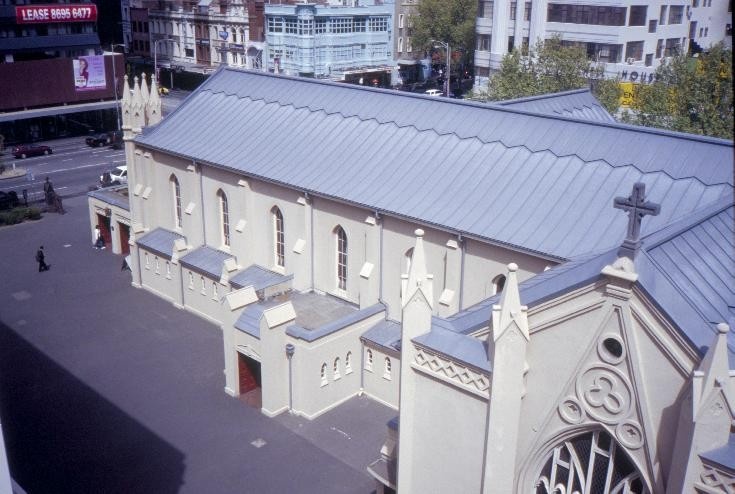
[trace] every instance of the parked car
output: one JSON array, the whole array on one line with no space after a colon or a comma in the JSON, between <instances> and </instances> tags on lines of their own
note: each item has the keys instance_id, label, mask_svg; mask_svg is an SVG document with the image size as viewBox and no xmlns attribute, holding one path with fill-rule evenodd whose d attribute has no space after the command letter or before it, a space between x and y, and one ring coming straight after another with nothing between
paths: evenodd
<instances>
[{"instance_id":1,"label":"parked car","mask_svg":"<svg viewBox=\"0 0 735 494\"><path fill-rule=\"evenodd\" d=\"M12 153L15 158L21 158L23 159L30 156L36 156L52 154L52 148L48 146L44 145L20 145L13 148Z\"/></svg>"},{"instance_id":2,"label":"parked car","mask_svg":"<svg viewBox=\"0 0 735 494\"><path fill-rule=\"evenodd\" d=\"M430 89L426 91L425 90L425 94L429 96L441 96L443 92L437 89Z\"/></svg>"},{"instance_id":3,"label":"parked car","mask_svg":"<svg viewBox=\"0 0 735 494\"><path fill-rule=\"evenodd\" d=\"M19 199L17 194L14 190L7 193L0 191L0 210L10 209L19 206Z\"/></svg>"},{"instance_id":4,"label":"parked car","mask_svg":"<svg viewBox=\"0 0 735 494\"><path fill-rule=\"evenodd\" d=\"M110 143L110 136L106 133L99 133L86 137L85 141L87 145L91 147L95 147L104 146Z\"/></svg>"},{"instance_id":5,"label":"parked car","mask_svg":"<svg viewBox=\"0 0 735 494\"><path fill-rule=\"evenodd\" d=\"M121 165L110 171L103 173L100 177L100 183L103 187L113 185L127 184L127 166Z\"/></svg>"}]
</instances>

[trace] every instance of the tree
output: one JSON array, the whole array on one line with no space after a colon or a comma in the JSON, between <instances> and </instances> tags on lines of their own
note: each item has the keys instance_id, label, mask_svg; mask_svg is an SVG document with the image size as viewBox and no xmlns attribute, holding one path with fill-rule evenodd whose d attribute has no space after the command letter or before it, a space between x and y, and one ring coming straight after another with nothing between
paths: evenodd
<instances>
[{"instance_id":1,"label":"tree","mask_svg":"<svg viewBox=\"0 0 735 494\"><path fill-rule=\"evenodd\" d=\"M578 46L564 46L560 37L555 37L540 41L531 49L529 55L524 57L516 50L504 56L499 72L492 76L488 84L488 100L510 99L582 88L588 86L588 77L598 75L597 70L587 58L585 50Z\"/></svg>"},{"instance_id":2,"label":"tree","mask_svg":"<svg viewBox=\"0 0 735 494\"><path fill-rule=\"evenodd\" d=\"M657 70L655 81L651 84L638 86L634 98L631 112L626 114L624 120L635 124L729 139L733 139L733 100L732 51L719 44L712 47L708 53L700 53L696 59L683 54L664 61Z\"/></svg>"},{"instance_id":3,"label":"tree","mask_svg":"<svg viewBox=\"0 0 735 494\"><path fill-rule=\"evenodd\" d=\"M592 81L592 91L596 98L605 109L610 113L614 115L616 114L620 106L620 102L623 92L620 85L620 78L610 79L601 78Z\"/></svg>"},{"instance_id":4,"label":"tree","mask_svg":"<svg viewBox=\"0 0 735 494\"><path fill-rule=\"evenodd\" d=\"M466 60L471 60L473 56L475 33L475 22L477 6L476 0L421 0L417 8L417 14L411 16L409 21L413 27L412 44L414 48L419 49L430 48L433 44L432 40L442 41L449 44L452 51L462 51Z\"/></svg>"}]
</instances>

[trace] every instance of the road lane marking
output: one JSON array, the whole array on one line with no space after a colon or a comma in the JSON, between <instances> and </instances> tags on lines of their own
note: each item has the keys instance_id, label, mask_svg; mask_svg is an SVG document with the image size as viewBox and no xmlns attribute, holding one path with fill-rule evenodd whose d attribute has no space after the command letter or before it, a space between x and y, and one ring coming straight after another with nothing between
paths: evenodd
<instances>
[{"instance_id":1,"label":"road lane marking","mask_svg":"<svg viewBox=\"0 0 735 494\"><path fill-rule=\"evenodd\" d=\"M74 158L71 158L67 159L61 160L62 162L66 162L74 160L72 159Z\"/></svg>"}]
</instances>

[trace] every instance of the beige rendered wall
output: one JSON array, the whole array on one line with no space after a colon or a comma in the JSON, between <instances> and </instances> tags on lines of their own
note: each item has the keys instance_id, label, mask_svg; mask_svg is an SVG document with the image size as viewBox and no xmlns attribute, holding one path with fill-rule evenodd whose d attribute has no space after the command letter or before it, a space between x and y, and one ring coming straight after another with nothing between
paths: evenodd
<instances>
[{"instance_id":1,"label":"beige rendered wall","mask_svg":"<svg viewBox=\"0 0 735 494\"><path fill-rule=\"evenodd\" d=\"M193 271L187 268L183 268L183 274L184 288L183 293L184 305L188 310L216 323L220 322L222 315L222 298L228 293L229 288L210 278Z\"/></svg>"},{"instance_id":2,"label":"beige rendered wall","mask_svg":"<svg viewBox=\"0 0 735 494\"><path fill-rule=\"evenodd\" d=\"M167 300L174 302L178 283L179 283L178 272L178 266L171 264L169 260L156 254L139 248L141 280L143 286ZM167 262L170 267L170 276L167 272Z\"/></svg>"},{"instance_id":3,"label":"beige rendered wall","mask_svg":"<svg viewBox=\"0 0 735 494\"><path fill-rule=\"evenodd\" d=\"M294 411L311 419L325 412L359 392L360 388L360 353L361 347L359 337L366 329L375 324L384 317L384 313L379 313L349 327L310 343L292 338L288 339L296 348L293 359L293 407ZM326 381L321 378L322 364L326 364ZM346 360L348 353L350 354L350 369L347 373ZM335 371L335 359L339 359L336 373Z\"/></svg>"},{"instance_id":4,"label":"beige rendered wall","mask_svg":"<svg viewBox=\"0 0 735 494\"><path fill-rule=\"evenodd\" d=\"M401 362L399 356L390 355L377 349L376 347L365 345L363 349L362 362L363 384L363 391L369 396L397 410L399 402L400 366ZM386 373L386 368L385 359L390 359L391 373ZM372 365L369 361L368 349L372 354Z\"/></svg>"}]
</instances>

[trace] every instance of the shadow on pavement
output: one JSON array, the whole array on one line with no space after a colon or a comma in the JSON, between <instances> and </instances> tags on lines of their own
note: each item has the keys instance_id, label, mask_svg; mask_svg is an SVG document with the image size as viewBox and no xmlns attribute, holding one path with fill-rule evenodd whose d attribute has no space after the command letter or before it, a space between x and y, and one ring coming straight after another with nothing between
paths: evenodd
<instances>
[{"instance_id":1,"label":"shadow on pavement","mask_svg":"<svg viewBox=\"0 0 735 494\"><path fill-rule=\"evenodd\" d=\"M116 493L175 493L181 489L185 467L183 454L44 355L0 321L0 408L10 469L13 479L30 494L95 492Z\"/></svg>"}]
</instances>

